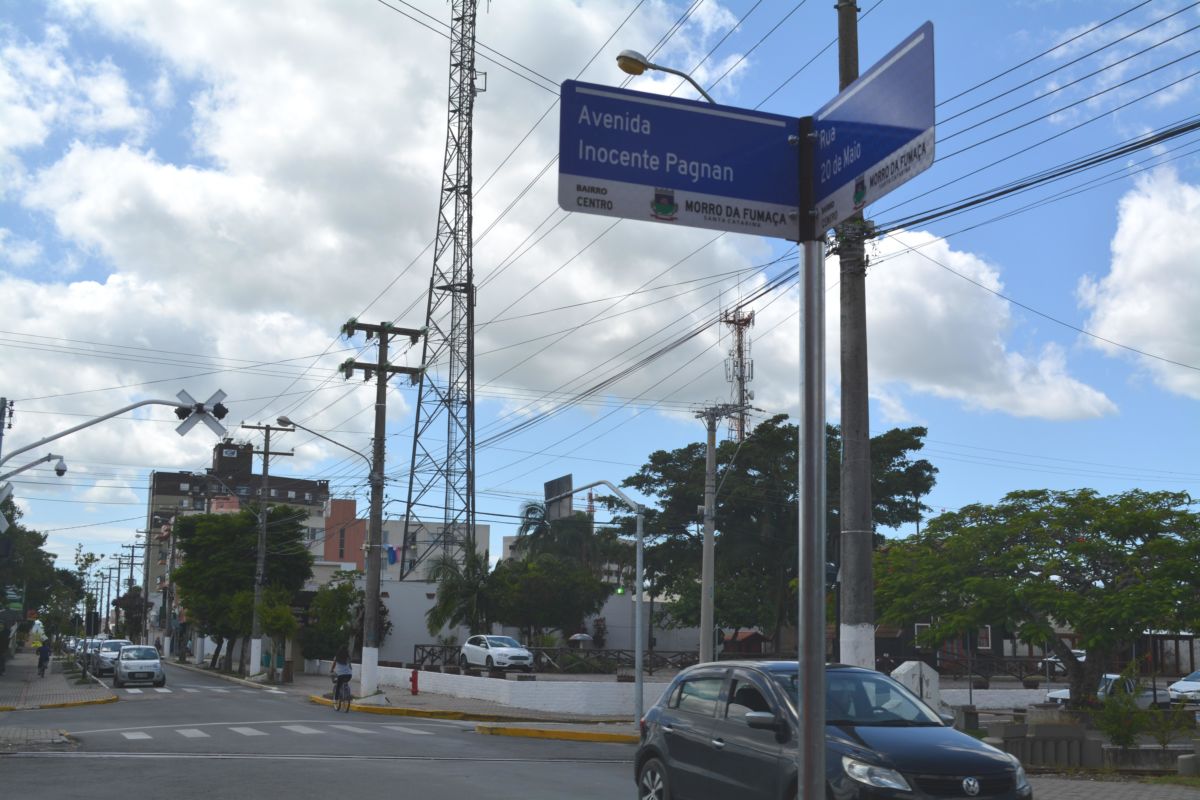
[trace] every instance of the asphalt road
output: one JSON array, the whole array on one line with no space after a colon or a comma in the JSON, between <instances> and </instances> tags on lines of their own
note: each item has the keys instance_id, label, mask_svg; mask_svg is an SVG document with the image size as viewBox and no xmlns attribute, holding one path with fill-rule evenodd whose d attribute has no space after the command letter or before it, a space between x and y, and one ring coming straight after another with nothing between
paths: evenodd
<instances>
[{"instance_id":1,"label":"asphalt road","mask_svg":"<svg viewBox=\"0 0 1200 800\"><path fill-rule=\"evenodd\" d=\"M65 730L76 744L6 757L0 764L6 796L77 797L84 786L89 800L122 800L141 795L210 799L216 796L267 798L274 796L380 798L441 796L528 800L539 798L621 798L634 796L631 762L634 746L477 735L473 723L337 712L277 691L247 687L167 665L167 686L118 688L119 703L9 713L5 724Z\"/></svg>"}]
</instances>

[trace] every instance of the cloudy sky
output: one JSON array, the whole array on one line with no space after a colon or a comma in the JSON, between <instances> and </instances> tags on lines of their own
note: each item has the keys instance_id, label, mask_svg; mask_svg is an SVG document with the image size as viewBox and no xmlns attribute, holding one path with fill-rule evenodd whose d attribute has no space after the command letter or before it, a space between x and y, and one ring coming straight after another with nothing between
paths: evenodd
<instances>
[{"instance_id":1,"label":"cloudy sky","mask_svg":"<svg viewBox=\"0 0 1200 800\"><path fill-rule=\"evenodd\" d=\"M337 374L340 361L374 356L363 339L338 337L346 319L424 325L447 123L449 6L440 0L320 0L196 3L189 0L0 0L0 309L4 396L16 403L4 453L143 399L228 392L230 436L261 445L261 434L238 427L288 416L364 452L369 448L373 387ZM539 498L543 482L570 472L577 483L627 478L655 451L703 439L697 408L728 400L729 331L704 323L797 264L787 242L563 212L557 208L558 86L567 78L693 98L674 76L628 78L615 67L615 53L630 47L692 74L720 103L793 116L809 115L837 93L836 14L829 3L505 0L480 6L473 167L479 521L492 524L494 554L523 500ZM873 432L910 424L929 427L926 455L941 471L929 504L938 510L994 500L1019 487L1200 490L1200 313L1200 164L1194 132L1069 177L944 219L903 227L871 243L867 286ZM975 4L873 0L861 3L860 52L864 70L929 18L935 27L939 158L930 170L867 210L883 228L1196 118L1200 12L1181 0L1014 0ZM216 439L203 427L180 439L171 410L154 406L99 424L28 454L63 453L71 469L60 481L46 465L13 481L27 525L50 532L50 550L114 553L143 527L150 470L203 470ZM796 411L799 384L795 281L755 302L751 337L757 416ZM336 494L366 498L361 462L304 434L272 439L296 456L272 462L272 473L331 479ZM388 514L403 510L416 391L397 379L389 398ZM828 407L838 416L837 264L829 260ZM581 402L578 394L700 326L701 334ZM421 348L401 349L394 363L417 366Z\"/></svg>"}]
</instances>

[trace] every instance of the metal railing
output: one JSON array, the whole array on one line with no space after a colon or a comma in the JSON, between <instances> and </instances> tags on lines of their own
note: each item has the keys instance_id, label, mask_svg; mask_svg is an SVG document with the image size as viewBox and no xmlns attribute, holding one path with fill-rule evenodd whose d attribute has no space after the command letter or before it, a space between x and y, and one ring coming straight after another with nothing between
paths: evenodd
<instances>
[{"instance_id":1,"label":"metal railing","mask_svg":"<svg viewBox=\"0 0 1200 800\"><path fill-rule=\"evenodd\" d=\"M533 668L536 672L571 674L621 674L635 670L635 651L631 649L602 649L596 648L580 649L565 647L528 647L534 658ZM648 651L643 654L643 662L647 673L652 675L656 671L676 671L699 662L698 651ZM450 666L458 666L461 647L456 645L419 644L414 646L413 663L419 668Z\"/></svg>"}]
</instances>

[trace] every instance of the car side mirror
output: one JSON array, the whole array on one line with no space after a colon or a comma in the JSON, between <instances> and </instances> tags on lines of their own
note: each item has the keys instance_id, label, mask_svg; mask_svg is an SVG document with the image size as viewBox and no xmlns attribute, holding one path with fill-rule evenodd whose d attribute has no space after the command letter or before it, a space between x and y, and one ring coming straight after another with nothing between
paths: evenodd
<instances>
[{"instance_id":1,"label":"car side mirror","mask_svg":"<svg viewBox=\"0 0 1200 800\"><path fill-rule=\"evenodd\" d=\"M946 726L953 727L956 720L955 716L953 714L949 714L942 712L938 712L938 716L941 720Z\"/></svg>"},{"instance_id":2,"label":"car side mirror","mask_svg":"<svg viewBox=\"0 0 1200 800\"><path fill-rule=\"evenodd\" d=\"M782 724L782 720L776 715L770 712L765 712L753 711L745 713L744 718L748 726L753 729L766 730L779 730Z\"/></svg>"}]
</instances>

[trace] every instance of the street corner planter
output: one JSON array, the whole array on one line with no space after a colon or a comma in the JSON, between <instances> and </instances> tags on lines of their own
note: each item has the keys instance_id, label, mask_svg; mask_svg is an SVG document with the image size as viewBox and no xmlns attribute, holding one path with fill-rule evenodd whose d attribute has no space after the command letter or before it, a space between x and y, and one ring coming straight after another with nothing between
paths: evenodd
<instances>
[{"instance_id":1,"label":"street corner planter","mask_svg":"<svg viewBox=\"0 0 1200 800\"><path fill-rule=\"evenodd\" d=\"M1022 686L1026 689L1038 689L1044 679L1040 676L1026 676L1022 681Z\"/></svg>"},{"instance_id":2,"label":"street corner planter","mask_svg":"<svg viewBox=\"0 0 1200 800\"><path fill-rule=\"evenodd\" d=\"M443 672L444 668L439 665L426 664L421 667L422 671L437 672Z\"/></svg>"},{"instance_id":3,"label":"street corner planter","mask_svg":"<svg viewBox=\"0 0 1200 800\"><path fill-rule=\"evenodd\" d=\"M503 680L507 678L507 674L504 670L498 669L488 669L487 672L487 677L497 679Z\"/></svg>"},{"instance_id":4,"label":"street corner planter","mask_svg":"<svg viewBox=\"0 0 1200 800\"><path fill-rule=\"evenodd\" d=\"M616 677L617 682L630 683L635 681L635 677L630 674L617 674Z\"/></svg>"},{"instance_id":5,"label":"street corner planter","mask_svg":"<svg viewBox=\"0 0 1200 800\"><path fill-rule=\"evenodd\" d=\"M521 673L516 676L517 681L536 681L537 677L536 675L528 673Z\"/></svg>"},{"instance_id":6,"label":"street corner planter","mask_svg":"<svg viewBox=\"0 0 1200 800\"><path fill-rule=\"evenodd\" d=\"M990 683L987 678L977 677L973 679L973 688L979 690L989 689Z\"/></svg>"},{"instance_id":7,"label":"street corner planter","mask_svg":"<svg viewBox=\"0 0 1200 800\"><path fill-rule=\"evenodd\" d=\"M460 675L462 671L458 666L449 666L449 665L442 668L442 672L445 674Z\"/></svg>"},{"instance_id":8,"label":"street corner planter","mask_svg":"<svg viewBox=\"0 0 1200 800\"><path fill-rule=\"evenodd\" d=\"M1082 711L1071 711L1066 706L1056 703L1036 703L1028 706L1025 715L1025 722L1029 725L1073 725L1079 727L1087 727L1091 720L1090 712ZM1087 715L1085 720L1081 715Z\"/></svg>"},{"instance_id":9,"label":"street corner planter","mask_svg":"<svg viewBox=\"0 0 1200 800\"><path fill-rule=\"evenodd\" d=\"M475 668L466 668L463 672L464 675L475 677L481 677L482 675L480 670Z\"/></svg>"}]
</instances>

